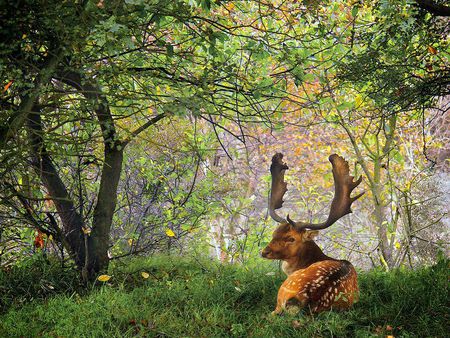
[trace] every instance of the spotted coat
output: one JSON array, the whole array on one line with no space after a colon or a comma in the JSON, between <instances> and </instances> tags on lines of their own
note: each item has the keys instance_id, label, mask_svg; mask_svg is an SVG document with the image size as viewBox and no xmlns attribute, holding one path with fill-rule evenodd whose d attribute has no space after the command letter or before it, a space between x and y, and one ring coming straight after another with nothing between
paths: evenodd
<instances>
[{"instance_id":1,"label":"spotted coat","mask_svg":"<svg viewBox=\"0 0 450 338\"><path fill-rule=\"evenodd\" d=\"M296 271L289 275L280 288L278 292L277 305L274 313L280 313L285 309L289 300L294 299L298 301L302 306L309 306L312 312L319 312L334 309L342 310L350 308L354 302L358 300L359 291L357 281L357 275L355 270L350 262L343 260L335 260L331 259L314 263L307 267Z\"/></svg>"}]
</instances>

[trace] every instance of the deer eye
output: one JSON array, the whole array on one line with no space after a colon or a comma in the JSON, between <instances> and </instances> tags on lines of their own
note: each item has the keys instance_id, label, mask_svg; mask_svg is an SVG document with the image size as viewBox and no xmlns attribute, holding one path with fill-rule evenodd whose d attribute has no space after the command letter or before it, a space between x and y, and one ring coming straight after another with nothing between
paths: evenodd
<instances>
[{"instance_id":1,"label":"deer eye","mask_svg":"<svg viewBox=\"0 0 450 338\"><path fill-rule=\"evenodd\" d=\"M286 239L286 242L294 242L295 240L295 238L291 237L290 237Z\"/></svg>"}]
</instances>

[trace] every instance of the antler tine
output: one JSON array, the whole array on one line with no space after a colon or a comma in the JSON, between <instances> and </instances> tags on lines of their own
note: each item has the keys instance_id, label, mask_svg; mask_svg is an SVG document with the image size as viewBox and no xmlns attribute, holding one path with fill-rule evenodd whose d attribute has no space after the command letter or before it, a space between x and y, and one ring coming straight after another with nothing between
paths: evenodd
<instances>
[{"instance_id":1,"label":"antler tine","mask_svg":"<svg viewBox=\"0 0 450 338\"><path fill-rule=\"evenodd\" d=\"M352 203L364 194L363 192L353 197L350 196L352 191L362 182L362 176L355 181L354 182L354 177L349 175L349 166L347 161L346 161L340 156L334 154L329 157L329 161L332 163L335 188L335 193L331 204L329 216L325 222L317 224L314 224L302 222L293 222L288 215L287 220L298 231L305 229L310 229L317 230L324 229L330 226L343 216L352 212L351 207Z\"/></svg>"},{"instance_id":2,"label":"antler tine","mask_svg":"<svg viewBox=\"0 0 450 338\"><path fill-rule=\"evenodd\" d=\"M279 216L274 210L281 208L283 203L283 197L287 190L287 184L284 180L284 174L286 169L289 167L282 161L283 155L282 153L276 153L272 159L272 163L270 169L272 180L270 196L269 203L269 213L272 218L276 221L280 223L286 222L286 220Z\"/></svg>"}]
</instances>

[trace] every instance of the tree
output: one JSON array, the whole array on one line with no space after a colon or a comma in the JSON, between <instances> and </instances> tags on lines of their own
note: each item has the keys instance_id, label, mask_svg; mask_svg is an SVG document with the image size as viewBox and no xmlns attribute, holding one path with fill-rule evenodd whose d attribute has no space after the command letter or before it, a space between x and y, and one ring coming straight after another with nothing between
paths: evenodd
<instances>
[{"instance_id":1,"label":"tree","mask_svg":"<svg viewBox=\"0 0 450 338\"><path fill-rule=\"evenodd\" d=\"M30 215L30 223L64 245L87 280L108 266L108 253L111 226L117 201L117 191L123 164L124 151L133 139L158 122L171 116L190 116L210 123L214 130L221 129L231 132L226 123L237 123L239 134L233 134L243 141L246 137L244 123L267 121L277 102L267 99L277 95L272 81L260 84L255 80L265 75L268 69L253 63L253 54L266 48L253 37L238 34L232 23L218 18L217 12L230 10L225 6L216 6L213 14L210 2L202 1L192 4L182 1L144 1L82 2L78 3L22 1L3 3L1 12L6 19L2 28L1 80L8 84L0 103L5 112L0 130L3 194L3 201L10 199L22 200ZM27 170L26 175L38 176L45 190L45 197L39 196L39 188L30 196L23 193L23 182L15 180L17 164L26 169L29 162L35 173ZM32 209L42 205L42 200L52 200L57 211L44 213ZM99 185L88 186L89 178L99 176ZM71 177L71 166L78 165L77 176ZM90 198L95 201L92 210L86 209ZM33 178L29 185L38 184Z\"/></svg>"}]
</instances>

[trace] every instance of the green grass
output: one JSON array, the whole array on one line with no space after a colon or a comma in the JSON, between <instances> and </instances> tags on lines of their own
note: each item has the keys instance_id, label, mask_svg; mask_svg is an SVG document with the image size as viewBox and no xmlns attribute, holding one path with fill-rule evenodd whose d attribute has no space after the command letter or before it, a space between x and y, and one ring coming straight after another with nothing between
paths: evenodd
<instances>
[{"instance_id":1,"label":"green grass","mask_svg":"<svg viewBox=\"0 0 450 338\"><path fill-rule=\"evenodd\" d=\"M262 261L259 267L247 268L240 266L222 266L212 262L188 260L177 257L160 257L151 259L137 259L111 267L111 281L80 295L73 286L66 293L61 290L52 295L46 294L38 295L31 301L19 289L17 296L21 301L13 304L0 318L0 337L7 337L342 337L383 337L390 335L397 337L446 337L450 333L448 299L448 262L444 261L433 267L413 271L399 270L388 273L376 271L360 274L361 299L350 312L327 312L312 316L304 310L298 314L273 317L268 314L274 309L277 290L284 277L272 263ZM142 271L148 272L151 276L145 280L141 275ZM1 283L8 279L4 272Z\"/></svg>"}]
</instances>

